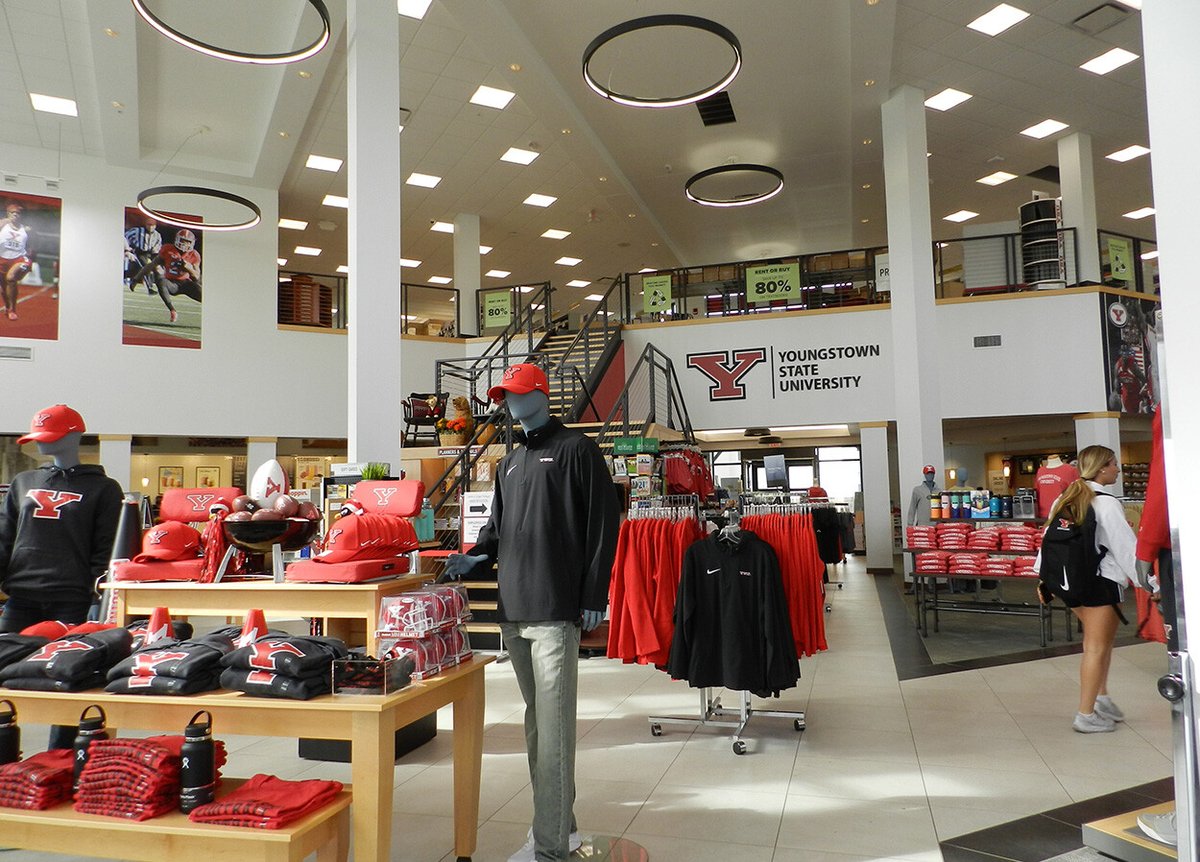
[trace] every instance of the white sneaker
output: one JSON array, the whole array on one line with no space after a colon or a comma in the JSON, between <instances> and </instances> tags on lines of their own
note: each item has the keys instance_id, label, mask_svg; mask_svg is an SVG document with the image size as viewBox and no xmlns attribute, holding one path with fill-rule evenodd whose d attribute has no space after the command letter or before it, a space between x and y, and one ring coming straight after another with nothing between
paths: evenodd
<instances>
[{"instance_id":1,"label":"white sneaker","mask_svg":"<svg viewBox=\"0 0 1200 862\"><path fill-rule=\"evenodd\" d=\"M1077 713L1072 724L1074 731L1082 733L1115 732L1116 726L1115 722L1097 712L1087 714Z\"/></svg>"},{"instance_id":2,"label":"white sneaker","mask_svg":"<svg viewBox=\"0 0 1200 862\"><path fill-rule=\"evenodd\" d=\"M1138 816L1137 821L1139 827L1143 832L1156 841L1172 846L1177 845L1176 815L1175 811L1162 814L1142 814Z\"/></svg>"},{"instance_id":3,"label":"white sneaker","mask_svg":"<svg viewBox=\"0 0 1200 862\"><path fill-rule=\"evenodd\" d=\"M1114 722L1121 722L1125 720L1125 715L1121 709L1117 706L1109 696L1105 695L1097 696L1094 706L1094 712Z\"/></svg>"},{"instance_id":4,"label":"white sneaker","mask_svg":"<svg viewBox=\"0 0 1200 862\"><path fill-rule=\"evenodd\" d=\"M535 862L535 843L531 828L527 834L527 840L523 846L509 857L508 862ZM568 845L568 852L574 854L582 845L582 836L578 831L574 831L569 834Z\"/></svg>"}]
</instances>

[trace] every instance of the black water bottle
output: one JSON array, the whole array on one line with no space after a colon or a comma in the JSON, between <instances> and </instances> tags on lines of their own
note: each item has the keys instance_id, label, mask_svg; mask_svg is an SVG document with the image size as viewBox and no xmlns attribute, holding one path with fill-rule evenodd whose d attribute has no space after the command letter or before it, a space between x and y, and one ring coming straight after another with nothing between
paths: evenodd
<instances>
[{"instance_id":1,"label":"black water bottle","mask_svg":"<svg viewBox=\"0 0 1200 862\"><path fill-rule=\"evenodd\" d=\"M6 764L19 761L21 756L20 741L20 730L17 724L17 711L13 703L8 700L0 700L0 704L7 706L8 712L0 715L0 764Z\"/></svg>"},{"instance_id":2,"label":"black water bottle","mask_svg":"<svg viewBox=\"0 0 1200 862\"><path fill-rule=\"evenodd\" d=\"M214 801L215 754L212 736L212 716L207 710L200 710L192 717L184 731L184 740L181 749L180 786L180 810L187 814L198 806ZM199 723L200 716L205 716L207 720Z\"/></svg>"},{"instance_id":3,"label":"black water bottle","mask_svg":"<svg viewBox=\"0 0 1200 862\"><path fill-rule=\"evenodd\" d=\"M101 706L94 704L85 708L81 714L77 735L73 744L74 756L74 774L73 789L78 790L80 781L80 775L89 758L89 750L92 743L97 740L110 738L106 726L106 713ZM88 717L88 712L92 710L98 710L99 716Z\"/></svg>"}]
</instances>

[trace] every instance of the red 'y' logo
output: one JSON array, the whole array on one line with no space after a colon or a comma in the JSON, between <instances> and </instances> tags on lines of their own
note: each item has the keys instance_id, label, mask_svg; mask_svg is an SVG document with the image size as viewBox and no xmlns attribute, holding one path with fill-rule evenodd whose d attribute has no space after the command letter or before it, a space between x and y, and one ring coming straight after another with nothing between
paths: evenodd
<instances>
[{"instance_id":1,"label":"red 'y' logo","mask_svg":"<svg viewBox=\"0 0 1200 862\"><path fill-rule=\"evenodd\" d=\"M691 354L687 355L687 367L697 369L707 376L713 383L709 391L710 401L744 399L746 395L745 385L739 382L754 366L766 360L766 352L764 348Z\"/></svg>"},{"instance_id":2,"label":"red 'y' logo","mask_svg":"<svg viewBox=\"0 0 1200 862\"><path fill-rule=\"evenodd\" d=\"M212 494L190 494L186 497L192 505L192 511L198 513L208 513L208 505L212 500L216 499L216 495Z\"/></svg>"},{"instance_id":3,"label":"red 'y' logo","mask_svg":"<svg viewBox=\"0 0 1200 862\"><path fill-rule=\"evenodd\" d=\"M397 489L393 487L373 488L377 501L377 505L381 508L387 507L390 497L395 493Z\"/></svg>"},{"instance_id":4,"label":"red 'y' logo","mask_svg":"<svg viewBox=\"0 0 1200 862\"><path fill-rule=\"evenodd\" d=\"M306 654L301 649L290 643L279 641L266 641L261 643L256 643L251 646L251 653L247 661L251 667L269 670L277 669L275 655L289 654L301 657Z\"/></svg>"},{"instance_id":5,"label":"red 'y' logo","mask_svg":"<svg viewBox=\"0 0 1200 862\"><path fill-rule=\"evenodd\" d=\"M60 519L61 515L60 510L69 503L76 502L83 499L83 495L72 492L43 489L30 489L26 496L34 501L37 507L32 514L35 518Z\"/></svg>"},{"instance_id":6,"label":"red 'y' logo","mask_svg":"<svg viewBox=\"0 0 1200 862\"><path fill-rule=\"evenodd\" d=\"M29 656L27 660L38 661L51 661L59 652L90 651L95 647L90 644L74 640L66 641L53 641L43 646L35 653Z\"/></svg>"},{"instance_id":7,"label":"red 'y' logo","mask_svg":"<svg viewBox=\"0 0 1200 862\"><path fill-rule=\"evenodd\" d=\"M282 492L283 489L281 485L272 479L268 478L266 486L266 492L265 496L269 498L274 495Z\"/></svg>"},{"instance_id":8,"label":"red 'y' logo","mask_svg":"<svg viewBox=\"0 0 1200 862\"><path fill-rule=\"evenodd\" d=\"M246 682L249 683L264 685L270 685L276 678L275 674L263 671L250 671L246 677Z\"/></svg>"},{"instance_id":9,"label":"red 'y' logo","mask_svg":"<svg viewBox=\"0 0 1200 862\"><path fill-rule=\"evenodd\" d=\"M149 653L145 653L135 656L133 667L133 676L158 676L158 666L170 662L186 659L191 654L181 651L157 651Z\"/></svg>"}]
</instances>

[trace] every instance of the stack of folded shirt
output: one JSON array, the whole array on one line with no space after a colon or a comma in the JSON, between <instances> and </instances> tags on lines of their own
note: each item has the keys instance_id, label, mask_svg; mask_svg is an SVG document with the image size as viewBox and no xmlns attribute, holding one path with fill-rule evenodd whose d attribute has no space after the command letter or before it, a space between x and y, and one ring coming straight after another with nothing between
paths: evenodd
<instances>
[{"instance_id":1,"label":"stack of folded shirt","mask_svg":"<svg viewBox=\"0 0 1200 862\"><path fill-rule=\"evenodd\" d=\"M967 548L975 550L993 550L999 548L1000 538L1000 532L999 528L993 527L982 527L974 530L969 534L967 542Z\"/></svg>"},{"instance_id":2,"label":"stack of folded shirt","mask_svg":"<svg viewBox=\"0 0 1200 862\"><path fill-rule=\"evenodd\" d=\"M287 781L272 775L257 774L236 789L219 800L198 807L189 814L190 820L220 825L276 829L281 828L312 813L332 801L343 788L341 782L314 779L298 781Z\"/></svg>"},{"instance_id":3,"label":"stack of folded shirt","mask_svg":"<svg viewBox=\"0 0 1200 862\"><path fill-rule=\"evenodd\" d=\"M1020 556L1013 558L1013 575L1023 577L1038 577L1038 573L1034 569L1034 565L1036 560L1036 556Z\"/></svg>"},{"instance_id":4,"label":"stack of folded shirt","mask_svg":"<svg viewBox=\"0 0 1200 862\"><path fill-rule=\"evenodd\" d=\"M928 574L946 574L950 555L947 551L929 551L915 555L914 569L917 573Z\"/></svg>"},{"instance_id":5,"label":"stack of folded shirt","mask_svg":"<svg viewBox=\"0 0 1200 862\"><path fill-rule=\"evenodd\" d=\"M69 800L72 792L73 778L73 749L63 749L42 752L20 761L0 766L0 806L4 807L42 810Z\"/></svg>"},{"instance_id":6,"label":"stack of folded shirt","mask_svg":"<svg viewBox=\"0 0 1200 862\"><path fill-rule=\"evenodd\" d=\"M183 742L182 735L148 737L144 739L122 738L95 741L90 745L88 760L81 773L74 808L81 813L96 814L142 820L168 813L178 808L180 785L180 752ZM221 740L214 740L215 779L219 780L221 767L226 763L225 747Z\"/></svg>"},{"instance_id":7,"label":"stack of folded shirt","mask_svg":"<svg viewBox=\"0 0 1200 862\"><path fill-rule=\"evenodd\" d=\"M1035 552L1041 545L1041 532L1035 529L1024 526L1017 526L1002 530L1000 548L1005 551L1028 552Z\"/></svg>"},{"instance_id":8,"label":"stack of folded shirt","mask_svg":"<svg viewBox=\"0 0 1200 862\"><path fill-rule=\"evenodd\" d=\"M936 531L934 526L908 526L906 529L906 546L912 548L933 549L937 547Z\"/></svg>"},{"instance_id":9,"label":"stack of folded shirt","mask_svg":"<svg viewBox=\"0 0 1200 862\"><path fill-rule=\"evenodd\" d=\"M947 570L949 574L954 575L974 576L980 574L983 559L982 555L973 553L956 553L950 555Z\"/></svg>"},{"instance_id":10,"label":"stack of folded shirt","mask_svg":"<svg viewBox=\"0 0 1200 862\"><path fill-rule=\"evenodd\" d=\"M189 640L161 641L137 651L108 671L106 690L114 693L184 695L219 688L222 669L220 661L223 656L233 651L235 630L224 629L205 636Z\"/></svg>"},{"instance_id":11,"label":"stack of folded shirt","mask_svg":"<svg viewBox=\"0 0 1200 862\"><path fill-rule=\"evenodd\" d=\"M24 659L41 647L49 643L49 638L21 633L6 633L0 635L0 668Z\"/></svg>"},{"instance_id":12,"label":"stack of folded shirt","mask_svg":"<svg viewBox=\"0 0 1200 862\"><path fill-rule=\"evenodd\" d=\"M24 658L0 668L0 682L12 689L54 691L79 691L102 686L108 669L131 654L132 638L130 631L124 628L106 627L101 624L85 624L71 629L67 634L42 646Z\"/></svg>"},{"instance_id":13,"label":"stack of folded shirt","mask_svg":"<svg viewBox=\"0 0 1200 862\"><path fill-rule=\"evenodd\" d=\"M997 578L1010 576L1013 572L1013 559L1005 557L988 556L981 565L981 574L989 577L993 577Z\"/></svg>"},{"instance_id":14,"label":"stack of folded shirt","mask_svg":"<svg viewBox=\"0 0 1200 862\"><path fill-rule=\"evenodd\" d=\"M269 635L222 657L221 664L225 668L220 677L220 686L254 695L305 700L331 691L332 661L348 657L349 651L344 642L333 637L297 636L280 637Z\"/></svg>"},{"instance_id":15,"label":"stack of folded shirt","mask_svg":"<svg viewBox=\"0 0 1200 862\"><path fill-rule=\"evenodd\" d=\"M946 550L961 550L967 548L968 538L973 529L969 524L960 522L944 522L936 525L937 547Z\"/></svg>"}]
</instances>

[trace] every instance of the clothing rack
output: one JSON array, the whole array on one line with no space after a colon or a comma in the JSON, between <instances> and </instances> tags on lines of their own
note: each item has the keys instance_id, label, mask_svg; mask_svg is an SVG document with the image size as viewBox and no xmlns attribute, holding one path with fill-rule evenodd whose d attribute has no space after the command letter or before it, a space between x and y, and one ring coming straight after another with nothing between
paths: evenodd
<instances>
[{"instance_id":1,"label":"clothing rack","mask_svg":"<svg viewBox=\"0 0 1200 862\"><path fill-rule=\"evenodd\" d=\"M848 511L849 507L843 503L836 504L829 502L827 498L810 501L807 491L771 492L756 491L741 495L739 506L743 515L792 514L802 514L809 513L816 509L834 509L838 511ZM836 585L838 590L843 589L843 582L830 577L827 563L823 582L827 585ZM832 613L833 605L827 602L825 606L825 613Z\"/></svg>"},{"instance_id":2,"label":"clothing rack","mask_svg":"<svg viewBox=\"0 0 1200 862\"><path fill-rule=\"evenodd\" d=\"M677 494L637 499L632 500L626 517L632 519L661 518L671 520L679 520L690 518L700 522L699 497L695 494Z\"/></svg>"}]
</instances>

